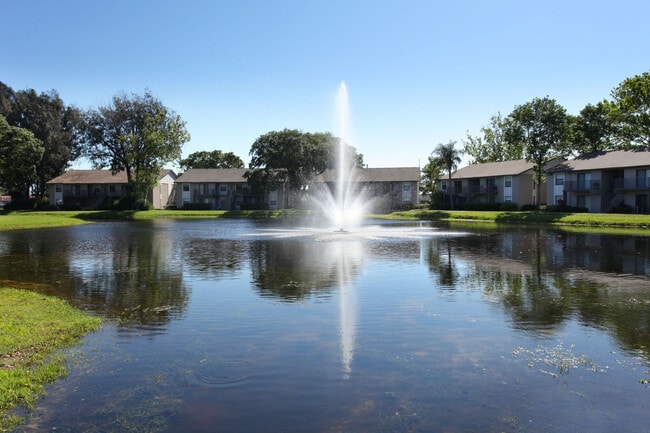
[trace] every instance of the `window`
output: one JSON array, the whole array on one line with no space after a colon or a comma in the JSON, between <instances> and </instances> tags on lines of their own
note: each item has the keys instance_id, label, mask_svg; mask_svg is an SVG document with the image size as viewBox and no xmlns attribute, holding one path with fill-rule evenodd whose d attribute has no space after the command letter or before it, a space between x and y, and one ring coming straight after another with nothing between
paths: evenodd
<instances>
[{"instance_id":1,"label":"window","mask_svg":"<svg viewBox=\"0 0 650 433\"><path fill-rule=\"evenodd\" d=\"M505 196L504 201L504 202L509 203L513 202L512 201L512 197L510 196Z\"/></svg>"},{"instance_id":2,"label":"window","mask_svg":"<svg viewBox=\"0 0 650 433\"><path fill-rule=\"evenodd\" d=\"M556 174L555 177L555 185L560 186L564 184L564 174Z\"/></svg>"},{"instance_id":3,"label":"window","mask_svg":"<svg viewBox=\"0 0 650 433\"><path fill-rule=\"evenodd\" d=\"M403 187L403 191L410 191L410 184L404 184Z\"/></svg>"},{"instance_id":4,"label":"window","mask_svg":"<svg viewBox=\"0 0 650 433\"><path fill-rule=\"evenodd\" d=\"M221 185L219 188L220 192L227 192L227 186L225 185Z\"/></svg>"},{"instance_id":5,"label":"window","mask_svg":"<svg viewBox=\"0 0 650 433\"><path fill-rule=\"evenodd\" d=\"M62 192L62 189L61 185L56 185L55 188L55 192L59 193Z\"/></svg>"},{"instance_id":6,"label":"window","mask_svg":"<svg viewBox=\"0 0 650 433\"><path fill-rule=\"evenodd\" d=\"M114 193L115 191L115 185L109 185L109 192Z\"/></svg>"},{"instance_id":7,"label":"window","mask_svg":"<svg viewBox=\"0 0 650 433\"><path fill-rule=\"evenodd\" d=\"M188 192L190 191L190 187L189 184L183 184L182 188L183 192Z\"/></svg>"},{"instance_id":8,"label":"window","mask_svg":"<svg viewBox=\"0 0 650 433\"><path fill-rule=\"evenodd\" d=\"M506 176L505 179L504 186L508 188L512 187L512 176Z\"/></svg>"}]
</instances>

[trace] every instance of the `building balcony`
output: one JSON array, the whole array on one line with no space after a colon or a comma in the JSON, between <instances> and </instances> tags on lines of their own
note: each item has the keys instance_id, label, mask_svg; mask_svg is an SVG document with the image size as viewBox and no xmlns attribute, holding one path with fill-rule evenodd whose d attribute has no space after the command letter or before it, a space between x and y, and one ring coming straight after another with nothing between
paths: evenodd
<instances>
[{"instance_id":1,"label":"building balcony","mask_svg":"<svg viewBox=\"0 0 650 433\"><path fill-rule=\"evenodd\" d=\"M587 194L602 194L603 190L602 186L602 182L599 180L592 180L590 181L569 181L564 183L564 191L569 192Z\"/></svg>"},{"instance_id":2,"label":"building balcony","mask_svg":"<svg viewBox=\"0 0 650 433\"><path fill-rule=\"evenodd\" d=\"M469 194L475 196L496 196L498 193L498 189L496 185L469 185Z\"/></svg>"},{"instance_id":3,"label":"building balcony","mask_svg":"<svg viewBox=\"0 0 650 433\"><path fill-rule=\"evenodd\" d=\"M627 191L642 190L646 190L650 189L650 178L640 177L642 178L622 178L614 179L614 189L619 192Z\"/></svg>"}]
</instances>

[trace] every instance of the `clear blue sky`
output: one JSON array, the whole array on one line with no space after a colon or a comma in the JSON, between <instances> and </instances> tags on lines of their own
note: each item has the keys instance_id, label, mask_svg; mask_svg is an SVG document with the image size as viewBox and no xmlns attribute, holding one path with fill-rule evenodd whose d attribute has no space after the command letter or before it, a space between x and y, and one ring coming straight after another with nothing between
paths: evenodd
<instances>
[{"instance_id":1,"label":"clear blue sky","mask_svg":"<svg viewBox=\"0 0 650 433\"><path fill-rule=\"evenodd\" d=\"M183 156L198 150L232 151L248 163L250 146L261 133L288 128L311 132L335 131L333 110L335 94L341 80L348 85L353 135L351 141L371 167L410 166L424 165L436 144L456 140L460 148L467 132L475 136L497 111L507 116L515 106L549 95L575 115L587 104L609 98L611 90L624 79L650 70L650 1L492 0L393 0L208 0L0 0L2 50L0 57L0 80L15 90L32 88L38 91L57 90L65 102L86 109L109 103L112 97L121 92L142 94L146 88L185 120L192 139L184 148Z\"/></svg>"}]
</instances>

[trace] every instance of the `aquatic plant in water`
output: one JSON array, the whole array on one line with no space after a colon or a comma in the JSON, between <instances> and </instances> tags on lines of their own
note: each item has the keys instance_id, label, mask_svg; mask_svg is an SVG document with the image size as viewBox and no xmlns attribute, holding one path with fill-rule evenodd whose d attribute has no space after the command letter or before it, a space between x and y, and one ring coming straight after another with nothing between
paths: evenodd
<instances>
[{"instance_id":1,"label":"aquatic plant in water","mask_svg":"<svg viewBox=\"0 0 650 433\"><path fill-rule=\"evenodd\" d=\"M589 371L598 372L605 372L607 368L601 368L585 354L579 355L575 354L572 349L576 346L572 344L569 348L565 348L560 341L556 347L549 347L539 346L533 350L519 346L513 352L513 356L518 357L524 357L528 359L528 366L531 368L540 365L540 372L547 374L553 377L558 377L558 375L567 375L572 369L583 368ZM544 366L554 367L556 370L552 371L545 369Z\"/></svg>"}]
</instances>

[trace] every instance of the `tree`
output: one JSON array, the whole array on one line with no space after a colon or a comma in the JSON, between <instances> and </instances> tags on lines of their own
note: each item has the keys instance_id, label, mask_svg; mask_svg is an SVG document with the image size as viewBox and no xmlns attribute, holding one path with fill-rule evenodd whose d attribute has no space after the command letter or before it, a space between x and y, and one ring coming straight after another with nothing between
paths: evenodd
<instances>
[{"instance_id":1,"label":"tree","mask_svg":"<svg viewBox=\"0 0 650 433\"><path fill-rule=\"evenodd\" d=\"M614 124L614 134L621 148L631 148L641 146L650 146L650 73L644 72L643 74L632 77L625 80L614 89L611 94L613 98L613 109L611 113Z\"/></svg>"},{"instance_id":2,"label":"tree","mask_svg":"<svg viewBox=\"0 0 650 433\"><path fill-rule=\"evenodd\" d=\"M613 127L611 115L611 103L607 101L601 101L595 105L589 104L583 108L578 116L569 116L568 119L570 125L571 137L571 144L569 148L565 149L564 155L576 154L579 155L592 152L612 150L617 149L613 142Z\"/></svg>"},{"instance_id":3,"label":"tree","mask_svg":"<svg viewBox=\"0 0 650 433\"><path fill-rule=\"evenodd\" d=\"M521 143L515 143L507 141L504 135L507 119L503 119L500 113L491 117L489 125L485 126L481 129L483 136L474 137L468 134L467 138L464 142L464 151L473 158L469 163L474 164L523 159L523 148Z\"/></svg>"},{"instance_id":4,"label":"tree","mask_svg":"<svg viewBox=\"0 0 650 433\"><path fill-rule=\"evenodd\" d=\"M463 152L455 148L456 141L450 141L446 144L439 143L432 154L433 160L448 173L449 183L447 189L449 196L451 209L453 210L452 178L452 175L461 161L461 156ZM431 156L429 161L432 161Z\"/></svg>"},{"instance_id":5,"label":"tree","mask_svg":"<svg viewBox=\"0 0 650 433\"><path fill-rule=\"evenodd\" d=\"M292 191L302 190L315 176L321 173L326 169L335 167L336 161L335 155L338 148L339 139L334 137L329 133L307 133L297 130L285 129L281 131L272 131L262 135L253 143L250 152L252 158L249 166L252 170L247 173L247 178L253 187L268 191L280 184ZM347 160L356 165L363 164L362 155L357 154L355 149L348 145L345 149L354 155ZM285 207L289 207L288 194L284 194L285 200Z\"/></svg>"},{"instance_id":6,"label":"tree","mask_svg":"<svg viewBox=\"0 0 650 433\"><path fill-rule=\"evenodd\" d=\"M42 143L44 150L37 166L37 177L34 190L35 195L42 196L47 193L46 182L63 173L71 161L79 157L79 133L80 111L75 107L66 105L55 90L39 93L32 89L15 92L9 87L0 82L0 114L4 115L10 125L27 129L33 133Z\"/></svg>"},{"instance_id":7,"label":"tree","mask_svg":"<svg viewBox=\"0 0 650 433\"><path fill-rule=\"evenodd\" d=\"M538 205L541 192L541 184L545 175L544 170L547 162L560 154L558 149L562 149L569 136L568 120L565 109L554 100L547 97L543 98L536 98L530 102L516 107L510 115L506 130L506 139L513 143L523 143L526 160L534 163L534 168Z\"/></svg>"},{"instance_id":8,"label":"tree","mask_svg":"<svg viewBox=\"0 0 650 433\"><path fill-rule=\"evenodd\" d=\"M436 182L440 177L443 171L443 167L438 158L432 155L428 156L428 163L421 169L421 175L420 192L429 197L432 201L437 190L436 186Z\"/></svg>"},{"instance_id":9,"label":"tree","mask_svg":"<svg viewBox=\"0 0 650 433\"><path fill-rule=\"evenodd\" d=\"M343 147L345 154L344 160L349 164L349 168L353 167L362 168L365 166L362 154L358 153L356 148L346 143L345 142ZM339 155L340 143L341 138L333 137L329 144L329 150L328 148L329 155L326 169L337 169L340 161Z\"/></svg>"},{"instance_id":10,"label":"tree","mask_svg":"<svg viewBox=\"0 0 650 433\"><path fill-rule=\"evenodd\" d=\"M129 96L123 94L113 97L112 104L84 113L85 155L89 157L95 168L109 167L114 172L125 170L127 177L128 185L134 204L146 200L146 193L157 184L161 170L169 163L180 158L183 144L189 140L190 136L181 117L167 108L146 89L143 96L133 94Z\"/></svg>"},{"instance_id":11,"label":"tree","mask_svg":"<svg viewBox=\"0 0 650 433\"><path fill-rule=\"evenodd\" d=\"M231 152L224 153L218 149L213 151L198 151L191 154L186 159L181 159L179 163L181 170L185 171L193 168L202 169L244 168L245 166L243 160Z\"/></svg>"},{"instance_id":12,"label":"tree","mask_svg":"<svg viewBox=\"0 0 650 433\"><path fill-rule=\"evenodd\" d=\"M29 130L9 125L4 116L0 115L0 182L8 191L12 198L12 202L20 203L29 200L30 189L37 177L36 171L38 162L41 158L44 151L42 143Z\"/></svg>"}]
</instances>

